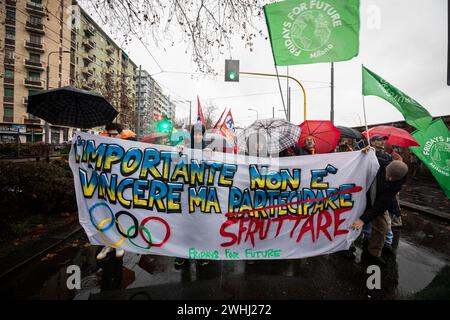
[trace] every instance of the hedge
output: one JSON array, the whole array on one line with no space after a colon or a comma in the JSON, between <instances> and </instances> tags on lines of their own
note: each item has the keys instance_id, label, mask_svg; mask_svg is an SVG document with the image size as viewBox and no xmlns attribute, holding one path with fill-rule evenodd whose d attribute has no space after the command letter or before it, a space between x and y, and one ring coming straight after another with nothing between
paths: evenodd
<instances>
[{"instance_id":1,"label":"hedge","mask_svg":"<svg viewBox=\"0 0 450 320\"><path fill-rule=\"evenodd\" d=\"M77 209L73 178L72 173L66 161L62 159L57 161L48 162L36 162L32 161L24 162L0 162L0 230L13 221L17 221L35 215L42 215L50 217L65 212L75 212Z\"/></svg>"}]
</instances>

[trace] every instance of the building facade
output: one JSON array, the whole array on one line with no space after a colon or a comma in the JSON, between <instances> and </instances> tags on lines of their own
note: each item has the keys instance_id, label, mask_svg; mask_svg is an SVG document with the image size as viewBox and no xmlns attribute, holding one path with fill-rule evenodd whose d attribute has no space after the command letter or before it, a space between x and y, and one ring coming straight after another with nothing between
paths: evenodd
<instances>
[{"instance_id":1,"label":"building facade","mask_svg":"<svg viewBox=\"0 0 450 320\"><path fill-rule=\"evenodd\" d=\"M3 49L0 53L0 61L3 62L0 80L1 93L0 98L2 104L0 108L0 142L18 141L22 142L33 142L44 141L44 125L43 121L27 113L27 98L40 90L70 85L70 46L71 28L69 23L71 14L67 7L67 1L61 0L6 0L1 2L0 19L2 23L0 30L0 39ZM57 143L68 140L71 135L70 128L54 126L50 126L50 137L52 142ZM49 80L46 79L46 70L49 66Z\"/></svg>"},{"instance_id":2,"label":"building facade","mask_svg":"<svg viewBox=\"0 0 450 320\"><path fill-rule=\"evenodd\" d=\"M152 94L152 84L153 80L149 73L145 70L141 70L140 78L139 75L139 69L136 75L136 109L138 114L137 116L140 122L140 132L141 136L149 134L154 130L152 130L154 122L153 115L153 105L151 104ZM140 111L138 111L138 106L140 106Z\"/></svg>"},{"instance_id":3,"label":"building facade","mask_svg":"<svg viewBox=\"0 0 450 320\"><path fill-rule=\"evenodd\" d=\"M77 3L73 0L72 12L73 16L71 38L72 36L71 84L77 87L87 90L92 90L101 94L120 112L116 120L130 129L134 130L135 124L135 107L136 85L135 79L136 65L128 56Z\"/></svg>"},{"instance_id":4,"label":"building facade","mask_svg":"<svg viewBox=\"0 0 450 320\"><path fill-rule=\"evenodd\" d=\"M44 141L45 126L43 121L27 113L28 96L42 90L56 88L70 85L88 90L94 90L105 96L120 113L116 120L133 130L135 122L135 79L136 65L128 56L89 16L74 0L5 0L0 3L0 40L1 44L0 59L3 64L0 73L0 142L37 142ZM60 143L71 139L73 128L49 125L49 137L51 143ZM49 68L48 81L46 74L47 67Z\"/></svg>"}]
</instances>

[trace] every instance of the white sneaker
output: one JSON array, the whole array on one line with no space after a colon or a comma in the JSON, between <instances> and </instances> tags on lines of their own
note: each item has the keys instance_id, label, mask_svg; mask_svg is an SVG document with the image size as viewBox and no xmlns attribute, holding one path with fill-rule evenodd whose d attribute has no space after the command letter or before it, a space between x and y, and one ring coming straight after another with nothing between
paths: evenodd
<instances>
[{"instance_id":1,"label":"white sneaker","mask_svg":"<svg viewBox=\"0 0 450 320\"><path fill-rule=\"evenodd\" d=\"M98 259L96 260L103 260L108 254L110 252L114 249L110 247L103 247L103 248L99 254L98 254L96 258Z\"/></svg>"},{"instance_id":2,"label":"white sneaker","mask_svg":"<svg viewBox=\"0 0 450 320\"><path fill-rule=\"evenodd\" d=\"M124 253L125 253L124 249L118 248L116 248L116 258L120 258L123 257Z\"/></svg>"}]
</instances>

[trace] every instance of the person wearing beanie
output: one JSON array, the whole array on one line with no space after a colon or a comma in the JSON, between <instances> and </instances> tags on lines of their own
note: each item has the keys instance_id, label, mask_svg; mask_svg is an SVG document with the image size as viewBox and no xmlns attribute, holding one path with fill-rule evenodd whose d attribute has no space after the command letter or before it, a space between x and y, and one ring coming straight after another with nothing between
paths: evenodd
<instances>
[{"instance_id":1,"label":"person wearing beanie","mask_svg":"<svg viewBox=\"0 0 450 320\"><path fill-rule=\"evenodd\" d=\"M384 265L385 261L381 258L381 254L389 227L389 214L387 210L391 207L397 193L401 190L402 186L406 181L406 177L408 170L408 166L403 162L395 159L386 166L381 166L377 174L376 181L376 191L374 201L368 201L366 209L362 216L352 224L350 228L355 229L359 229L370 222L372 227L371 236L368 243L368 257L371 262L380 265Z\"/></svg>"}]
</instances>

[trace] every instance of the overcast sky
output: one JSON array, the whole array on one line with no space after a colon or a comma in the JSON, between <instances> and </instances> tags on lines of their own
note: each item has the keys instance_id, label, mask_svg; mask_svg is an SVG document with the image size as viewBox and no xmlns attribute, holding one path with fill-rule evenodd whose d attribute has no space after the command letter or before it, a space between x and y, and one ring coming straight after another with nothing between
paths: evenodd
<instances>
[{"instance_id":1,"label":"overcast sky","mask_svg":"<svg viewBox=\"0 0 450 320\"><path fill-rule=\"evenodd\" d=\"M337 125L355 126L364 124L361 90L361 63L419 102L434 116L450 114L450 88L446 85L447 55L447 0L361 0L360 14L361 20L359 56L349 61L335 63L335 121ZM216 55L214 65L219 74L217 78L193 75L161 73L153 77L165 87L166 92L177 98L192 100L193 118L196 114L196 94L203 101L211 101L219 107L218 118L223 108L231 108L236 124L242 126L251 124L256 118L256 113L247 109L258 109L259 118L271 118L273 106L277 117L284 117L280 95L276 78L248 77L241 76L240 83L226 83L223 76L224 62L229 56ZM321 64L289 66L289 74L304 82L307 92L308 119L330 119L330 63ZM270 42L263 37L256 39L253 52L249 51L239 39L233 42L232 58L240 59L240 71L275 73L271 51ZM173 71L195 72L195 67L183 44L172 47L168 44L149 45L153 55L164 70ZM392 106L378 97L365 97L367 114L367 119L369 124L403 120L402 115ZM152 74L160 71L140 42L134 41L126 48L132 60ZM292 122L300 124L303 120L303 96L297 85L291 81L292 93ZM177 118L188 116L188 105L179 104L176 111ZM257 25L267 35L265 23L262 19ZM279 74L286 73L286 67L279 67ZM281 80L282 89L286 90L286 80ZM377 26L377 11L379 15L379 23Z\"/></svg>"}]
</instances>

